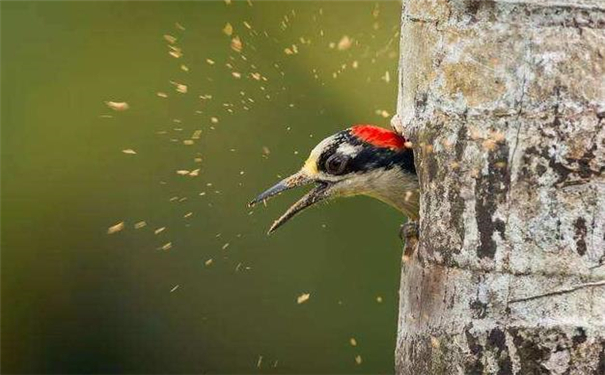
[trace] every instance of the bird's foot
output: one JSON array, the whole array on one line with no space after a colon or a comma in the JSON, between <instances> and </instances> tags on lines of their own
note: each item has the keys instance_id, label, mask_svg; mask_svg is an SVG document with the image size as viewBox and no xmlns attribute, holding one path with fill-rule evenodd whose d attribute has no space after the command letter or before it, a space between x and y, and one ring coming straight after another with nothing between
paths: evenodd
<instances>
[{"instance_id":1,"label":"bird's foot","mask_svg":"<svg viewBox=\"0 0 605 375\"><path fill-rule=\"evenodd\" d=\"M410 259L413 254L418 242L419 232L419 227L418 222L414 221L409 221L401 226L399 233L399 237L405 242L404 247L404 252L402 260L407 263Z\"/></svg>"},{"instance_id":2,"label":"bird's foot","mask_svg":"<svg viewBox=\"0 0 605 375\"><path fill-rule=\"evenodd\" d=\"M415 221L409 221L401 225L399 233L399 238L400 236L401 240L406 240L411 238L414 239L418 239L419 229L418 223Z\"/></svg>"}]
</instances>

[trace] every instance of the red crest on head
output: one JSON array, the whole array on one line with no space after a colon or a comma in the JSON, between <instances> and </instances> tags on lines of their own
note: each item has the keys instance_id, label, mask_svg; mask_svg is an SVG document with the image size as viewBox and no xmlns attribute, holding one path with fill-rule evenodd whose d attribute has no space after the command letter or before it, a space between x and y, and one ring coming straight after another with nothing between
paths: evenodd
<instances>
[{"instance_id":1,"label":"red crest on head","mask_svg":"<svg viewBox=\"0 0 605 375\"><path fill-rule=\"evenodd\" d=\"M397 133L383 128L371 125L356 125L351 128L351 134L361 140L377 147L388 148L398 150L403 149L407 141L404 137Z\"/></svg>"}]
</instances>

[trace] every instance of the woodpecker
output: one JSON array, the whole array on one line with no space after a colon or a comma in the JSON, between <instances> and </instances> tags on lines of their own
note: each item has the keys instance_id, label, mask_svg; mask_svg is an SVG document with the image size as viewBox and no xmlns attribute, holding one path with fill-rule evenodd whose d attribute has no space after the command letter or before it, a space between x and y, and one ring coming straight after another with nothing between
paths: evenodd
<instances>
[{"instance_id":1,"label":"woodpecker","mask_svg":"<svg viewBox=\"0 0 605 375\"><path fill-rule=\"evenodd\" d=\"M273 223L268 232L269 235L300 212L316 203L339 197L346 197L358 195L366 195L382 201L399 210L413 221L418 220L419 210L419 184L415 168L412 146L404 137L393 131L371 125L356 125L333 135L321 141L312 151L301 169L265 191L249 203L250 206L290 189L309 184L316 184L311 190L294 204L279 218Z\"/></svg>"}]
</instances>

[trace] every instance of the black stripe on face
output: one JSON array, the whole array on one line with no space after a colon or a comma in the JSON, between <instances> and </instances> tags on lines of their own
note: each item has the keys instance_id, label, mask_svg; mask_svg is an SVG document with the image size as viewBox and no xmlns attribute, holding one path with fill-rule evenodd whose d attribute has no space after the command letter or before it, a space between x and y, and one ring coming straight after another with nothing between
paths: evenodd
<instances>
[{"instance_id":1,"label":"black stripe on face","mask_svg":"<svg viewBox=\"0 0 605 375\"><path fill-rule=\"evenodd\" d=\"M361 146L360 151L350 159L342 175L353 173L365 172L382 168L385 169L390 169L396 166L410 173L415 173L414 158L412 149L406 148L399 150L378 147L362 141L350 134L349 129L338 133L334 136L334 140L322 153L319 157L317 162L317 166L320 171L329 174L326 169L326 161L337 152L338 148L343 144L348 144L352 146Z\"/></svg>"},{"instance_id":2,"label":"black stripe on face","mask_svg":"<svg viewBox=\"0 0 605 375\"><path fill-rule=\"evenodd\" d=\"M415 173L413 150L405 148L401 150L394 150L386 148L381 148L370 145L366 145L352 160L351 172L366 172L371 170L382 169L388 170L394 167L400 167L401 169L410 173Z\"/></svg>"},{"instance_id":3,"label":"black stripe on face","mask_svg":"<svg viewBox=\"0 0 605 375\"><path fill-rule=\"evenodd\" d=\"M338 133L334 137L333 142L328 145L323 151L320 155L317 161L317 167L321 172L328 173L326 169L326 163L329 158L334 155L337 150L342 144L347 143L352 144L353 138L347 129ZM358 139L356 144L362 144ZM345 169L345 174L350 172Z\"/></svg>"}]
</instances>

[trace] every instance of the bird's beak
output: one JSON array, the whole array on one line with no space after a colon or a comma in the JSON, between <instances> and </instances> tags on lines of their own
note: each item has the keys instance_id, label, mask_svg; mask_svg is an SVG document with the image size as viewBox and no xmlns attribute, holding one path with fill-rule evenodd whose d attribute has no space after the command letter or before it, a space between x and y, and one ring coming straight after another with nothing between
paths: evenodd
<instances>
[{"instance_id":1,"label":"bird's beak","mask_svg":"<svg viewBox=\"0 0 605 375\"><path fill-rule=\"evenodd\" d=\"M327 193L329 186L326 182L318 182L310 178L302 171L284 179L261 194L249 203L249 206L254 206L257 202L265 201L271 197L276 195L284 191L300 186L306 185L315 182L318 184L288 209L284 214L273 223L268 232L270 234L304 209L328 197Z\"/></svg>"}]
</instances>

